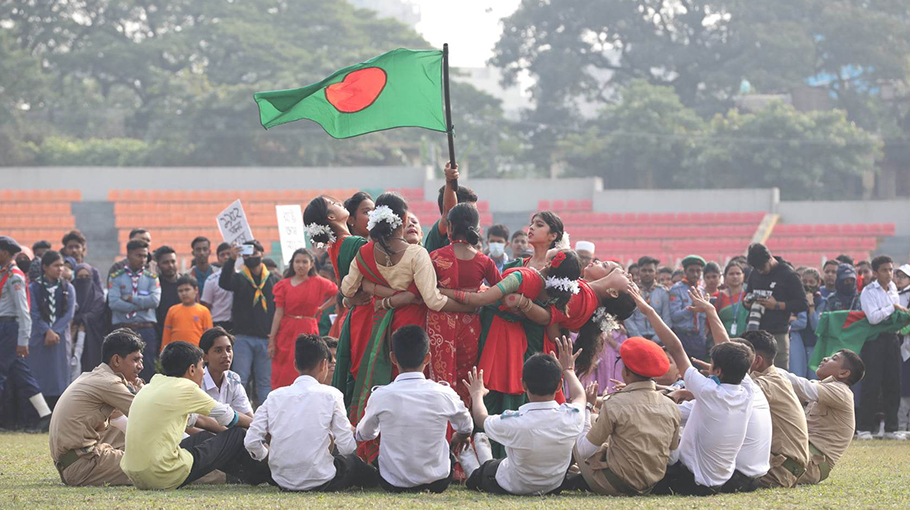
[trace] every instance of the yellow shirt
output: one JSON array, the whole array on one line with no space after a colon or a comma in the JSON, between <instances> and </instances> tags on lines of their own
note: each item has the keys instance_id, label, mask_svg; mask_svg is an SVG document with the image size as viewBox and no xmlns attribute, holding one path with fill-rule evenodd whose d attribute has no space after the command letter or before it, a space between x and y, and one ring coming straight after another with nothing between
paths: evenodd
<instances>
[{"instance_id":1,"label":"yellow shirt","mask_svg":"<svg viewBox=\"0 0 910 510\"><path fill-rule=\"evenodd\" d=\"M213 326L211 314L207 307L197 303L187 307L181 303L169 308L164 325L161 347L162 351L170 342L183 341L198 346L202 334Z\"/></svg>"},{"instance_id":2,"label":"yellow shirt","mask_svg":"<svg viewBox=\"0 0 910 510\"><path fill-rule=\"evenodd\" d=\"M189 413L208 415L216 405L215 401L190 379L156 374L149 383L138 392L131 405L126 435L126 448L120 467L138 489L174 489L180 486L190 473L193 463L193 455L180 447Z\"/></svg>"}]
</instances>

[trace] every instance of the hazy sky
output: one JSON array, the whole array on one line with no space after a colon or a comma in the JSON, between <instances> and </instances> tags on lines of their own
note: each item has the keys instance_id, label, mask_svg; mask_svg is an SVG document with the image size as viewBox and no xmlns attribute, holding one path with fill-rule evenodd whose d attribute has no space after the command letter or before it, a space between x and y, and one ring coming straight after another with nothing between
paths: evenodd
<instances>
[{"instance_id":1,"label":"hazy sky","mask_svg":"<svg viewBox=\"0 0 910 510\"><path fill-rule=\"evenodd\" d=\"M513 13L520 3L520 0L409 0L420 7L422 18L416 29L434 46L441 48L444 43L448 43L450 48L450 63L456 67L482 67L491 56L493 47L500 37L502 30L500 19Z\"/></svg>"}]
</instances>

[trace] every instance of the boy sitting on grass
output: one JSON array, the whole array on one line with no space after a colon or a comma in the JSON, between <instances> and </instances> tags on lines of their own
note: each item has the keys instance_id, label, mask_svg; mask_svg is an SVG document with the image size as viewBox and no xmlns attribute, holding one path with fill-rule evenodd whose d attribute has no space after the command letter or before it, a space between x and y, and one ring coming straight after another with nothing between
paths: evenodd
<instances>
[{"instance_id":1,"label":"boy sitting on grass","mask_svg":"<svg viewBox=\"0 0 910 510\"><path fill-rule=\"evenodd\" d=\"M798 479L797 484L816 484L826 479L835 464L847 449L853 437L855 427L854 396L850 388L864 377L865 367L861 357L851 350L844 349L824 358L815 372L819 380L809 380L795 375L789 372L783 372L789 379L797 396L801 402L808 403L806 410L810 458L805 473Z\"/></svg>"},{"instance_id":2,"label":"boy sitting on grass","mask_svg":"<svg viewBox=\"0 0 910 510\"><path fill-rule=\"evenodd\" d=\"M585 390L574 372L575 362L581 350L573 355L571 341L564 337L555 339L560 355L539 353L530 357L523 365L522 384L530 401L515 411L507 411L500 415L489 416L482 397L489 391L484 387L483 372L474 368L465 382L471 395L473 417L476 425L483 428L489 438L502 444L507 452L507 458L494 460L487 449L477 448L477 455L480 465L467 454L459 457L468 479L467 488L496 494L541 495L558 492L563 483L571 460L573 447L577 438L583 431L585 420ZM564 376L569 388L569 402L561 405L556 402L555 397Z\"/></svg>"},{"instance_id":3,"label":"boy sitting on grass","mask_svg":"<svg viewBox=\"0 0 910 510\"><path fill-rule=\"evenodd\" d=\"M356 456L356 446L351 425L347 417L341 392L328 384L329 376L330 353L325 341L317 335L300 335L295 342L295 366L300 376L289 386L272 391L258 409L243 444L255 460L268 459L273 479L282 489L290 491L340 491L353 486L370 487L376 484L376 471Z\"/></svg>"},{"instance_id":4,"label":"boy sitting on grass","mask_svg":"<svg viewBox=\"0 0 910 510\"><path fill-rule=\"evenodd\" d=\"M357 426L356 435L358 441L372 440L382 434L378 459L379 485L389 492L412 492L427 491L439 493L445 490L451 482L454 473L455 453L460 452L473 429L471 417L461 399L453 389L446 384L427 380L423 373L430 360L428 335L421 327L412 325L400 328L393 334L391 359L401 372L391 384L374 388L363 417ZM451 446L445 441L449 422L455 431Z\"/></svg>"},{"instance_id":5,"label":"boy sitting on grass","mask_svg":"<svg viewBox=\"0 0 910 510\"><path fill-rule=\"evenodd\" d=\"M736 467L736 458L744 442L753 404L753 386L742 383L753 361L752 351L743 344L728 342L713 346L710 354L712 361L708 377L702 375L692 364L676 334L666 325L657 313L642 297L634 284L630 284L628 290L641 312L649 319L657 334L665 344L669 353L684 376L686 388L695 399L682 433L678 453L679 461L668 467L665 477L653 489L653 494L711 495L720 492L721 488L733 475Z\"/></svg>"},{"instance_id":6,"label":"boy sitting on grass","mask_svg":"<svg viewBox=\"0 0 910 510\"><path fill-rule=\"evenodd\" d=\"M164 373L157 374L135 397L130 408L130 418L127 425L125 453L121 461L123 471L138 489L176 489L194 481L217 469L234 476L246 483L256 485L270 479L267 465L252 460L243 447L245 428L251 424L251 418L235 411L226 404L218 403L200 388L203 377L202 351L197 347L184 342L173 342L164 349L159 359ZM228 429L216 435L203 431L182 440L188 417L192 413L208 416Z\"/></svg>"},{"instance_id":7,"label":"boy sitting on grass","mask_svg":"<svg viewBox=\"0 0 910 510\"><path fill-rule=\"evenodd\" d=\"M192 276L184 275L177 279L177 292L181 303L170 307L167 313L163 330L162 343L162 349L172 342L181 341L198 346L202 334L213 326L211 314L208 308L196 302L198 289L197 282Z\"/></svg>"}]
</instances>

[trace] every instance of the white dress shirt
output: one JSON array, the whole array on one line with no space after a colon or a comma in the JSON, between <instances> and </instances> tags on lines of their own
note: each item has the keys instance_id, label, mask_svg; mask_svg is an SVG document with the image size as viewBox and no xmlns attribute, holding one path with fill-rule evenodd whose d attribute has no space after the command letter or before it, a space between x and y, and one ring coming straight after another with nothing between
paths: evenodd
<instances>
[{"instance_id":1,"label":"white dress shirt","mask_svg":"<svg viewBox=\"0 0 910 510\"><path fill-rule=\"evenodd\" d=\"M208 367L205 367L202 388L208 395L218 402L230 405L235 410L240 413L247 414L252 414L253 410L241 381L239 375L232 371L228 370L224 372L222 383L220 388L216 385L210 374Z\"/></svg>"},{"instance_id":2,"label":"white dress shirt","mask_svg":"<svg viewBox=\"0 0 910 510\"><path fill-rule=\"evenodd\" d=\"M367 403L364 415L357 427L356 436L358 441L371 440L382 434L379 449L379 468L381 477L393 487L407 488L430 483L449 477L451 468L449 445L446 439L448 422L459 433L470 434L473 430L473 423L469 412L456 392L447 385L427 380L423 374L418 372L401 373L391 384L374 388Z\"/></svg>"},{"instance_id":3,"label":"white dress shirt","mask_svg":"<svg viewBox=\"0 0 910 510\"><path fill-rule=\"evenodd\" d=\"M305 375L297 378L292 385L273 390L258 409L244 440L244 446L254 459L261 460L267 456L273 479L281 487L288 490L308 490L321 486L335 477L336 471L330 445L333 438L339 454L348 455L357 451L351 425L347 417L341 392L333 387L321 384L312 377ZM266 443L266 435L271 435L270 445Z\"/></svg>"},{"instance_id":4,"label":"white dress shirt","mask_svg":"<svg viewBox=\"0 0 910 510\"><path fill-rule=\"evenodd\" d=\"M484 423L484 429L489 438L503 444L508 456L500 463L496 476L497 483L508 492L519 495L537 494L542 495L553 491L562 484L571 459L573 446L584 428L586 414L582 405L568 404L559 405L556 401L523 404L517 411L507 411L500 415L489 416Z\"/></svg>"},{"instance_id":5,"label":"white dress shirt","mask_svg":"<svg viewBox=\"0 0 910 510\"><path fill-rule=\"evenodd\" d=\"M870 324L878 324L889 318L895 311L894 305L899 303L899 297L896 286L894 282L890 282L887 290L883 288L877 280L864 287L860 297L861 307L867 318Z\"/></svg>"},{"instance_id":6,"label":"white dress shirt","mask_svg":"<svg viewBox=\"0 0 910 510\"><path fill-rule=\"evenodd\" d=\"M740 384L719 384L712 379L702 375L693 367L689 367L684 374L686 386L696 398L686 425L682 433L679 451L679 459L694 475L695 482L706 487L718 487L728 481L735 469L735 460L745 438L747 426L753 403L753 386Z\"/></svg>"},{"instance_id":7,"label":"white dress shirt","mask_svg":"<svg viewBox=\"0 0 910 510\"><path fill-rule=\"evenodd\" d=\"M233 301L233 292L223 289L218 285L221 269L219 269L206 279L203 292L199 300L211 305L211 314L213 322L223 322L230 321Z\"/></svg>"},{"instance_id":8,"label":"white dress shirt","mask_svg":"<svg viewBox=\"0 0 910 510\"><path fill-rule=\"evenodd\" d=\"M743 381L741 385L750 385L753 389L753 402L752 409L746 430L746 434L741 448L736 457L736 469L748 477L757 478L765 475L770 469L770 462L772 435L772 423L769 403L761 388L754 384L751 378L748 374Z\"/></svg>"}]
</instances>

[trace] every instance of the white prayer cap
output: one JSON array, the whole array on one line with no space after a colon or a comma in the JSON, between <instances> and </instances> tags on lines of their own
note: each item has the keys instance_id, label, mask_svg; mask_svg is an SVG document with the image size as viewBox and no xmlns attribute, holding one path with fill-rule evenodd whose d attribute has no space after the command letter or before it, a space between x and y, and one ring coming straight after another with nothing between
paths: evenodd
<instances>
[{"instance_id":1,"label":"white prayer cap","mask_svg":"<svg viewBox=\"0 0 910 510\"><path fill-rule=\"evenodd\" d=\"M910 276L910 264L903 264L903 265L897 268L896 271L900 271L906 275L906 276Z\"/></svg>"},{"instance_id":2,"label":"white prayer cap","mask_svg":"<svg viewBox=\"0 0 910 510\"><path fill-rule=\"evenodd\" d=\"M575 251L585 251L593 253L595 252L595 244L591 242L587 241L578 241L575 246Z\"/></svg>"}]
</instances>

